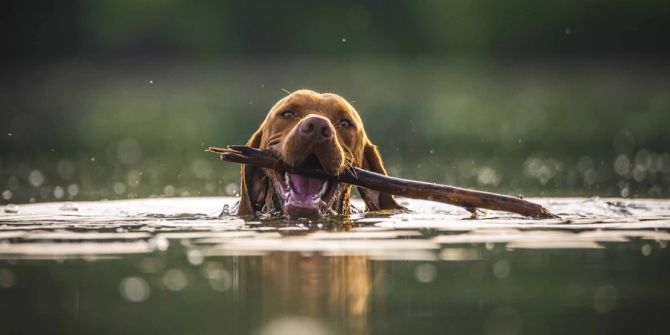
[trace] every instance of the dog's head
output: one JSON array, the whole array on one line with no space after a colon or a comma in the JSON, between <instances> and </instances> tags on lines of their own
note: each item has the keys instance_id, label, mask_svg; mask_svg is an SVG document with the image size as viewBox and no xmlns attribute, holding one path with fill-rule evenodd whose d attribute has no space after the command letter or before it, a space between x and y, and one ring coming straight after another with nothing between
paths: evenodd
<instances>
[{"instance_id":1,"label":"dog's head","mask_svg":"<svg viewBox=\"0 0 670 335\"><path fill-rule=\"evenodd\" d=\"M329 93L322 94L309 90L300 90L292 93L277 102L272 108L259 128L247 142L247 146L269 150L289 165L321 169L334 176L349 167L359 167L379 173L386 173L382 160L376 147L370 141L365 132L361 118L353 106L340 96ZM286 215L293 217L315 216L325 213L349 214L350 185L327 181L315 178L243 165L241 173L240 201L238 215L253 215L260 211L280 210ZM394 209L401 208L390 195L370 190L358 188L368 210Z\"/></svg>"}]
</instances>

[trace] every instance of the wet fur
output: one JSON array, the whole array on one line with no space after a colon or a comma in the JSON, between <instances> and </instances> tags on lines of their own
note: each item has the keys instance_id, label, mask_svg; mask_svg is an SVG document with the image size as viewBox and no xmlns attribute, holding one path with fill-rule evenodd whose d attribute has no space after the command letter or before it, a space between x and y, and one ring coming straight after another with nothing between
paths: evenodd
<instances>
[{"instance_id":1,"label":"wet fur","mask_svg":"<svg viewBox=\"0 0 670 335\"><path fill-rule=\"evenodd\" d=\"M350 167L358 167L379 173L386 174L383 162L377 147L370 141L365 131L359 114L343 97L329 93L322 94L309 90L298 90L281 99L271 108L264 121L246 143L250 147L267 149L271 151L279 158L292 165L299 165L309 154L314 153L327 173L336 174ZM270 178L270 172L258 167L242 165L241 172L240 199L237 214L243 216L254 216L258 213L281 210L280 201L275 194ZM335 140L327 143L308 143L296 135L301 118L316 117L328 119L335 128ZM402 208L391 195L358 187L359 192L366 205L366 210L372 211ZM351 211L350 201L351 185L346 184L331 206L331 214L348 215ZM276 116L286 110L294 110L302 116L294 122L288 122ZM351 120L353 127L339 128L335 124L341 117Z\"/></svg>"}]
</instances>

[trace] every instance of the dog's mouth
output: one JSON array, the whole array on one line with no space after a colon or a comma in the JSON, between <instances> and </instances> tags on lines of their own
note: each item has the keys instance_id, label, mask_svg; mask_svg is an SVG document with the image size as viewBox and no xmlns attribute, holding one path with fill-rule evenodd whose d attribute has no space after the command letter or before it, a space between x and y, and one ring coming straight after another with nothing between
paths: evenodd
<instances>
[{"instance_id":1,"label":"dog's mouth","mask_svg":"<svg viewBox=\"0 0 670 335\"><path fill-rule=\"evenodd\" d=\"M269 172L274 186L275 192L279 199L284 214L290 217L312 217L331 212L331 208L335 200L341 191L341 183L326 180L318 178L271 170ZM311 153L299 167L309 169L324 170L319 160L316 155Z\"/></svg>"}]
</instances>

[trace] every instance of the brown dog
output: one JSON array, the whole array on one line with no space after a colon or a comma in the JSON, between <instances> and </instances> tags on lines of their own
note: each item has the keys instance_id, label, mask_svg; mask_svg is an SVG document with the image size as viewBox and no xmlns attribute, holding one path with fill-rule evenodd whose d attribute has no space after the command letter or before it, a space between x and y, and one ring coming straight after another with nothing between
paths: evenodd
<instances>
[{"instance_id":1,"label":"brown dog","mask_svg":"<svg viewBox=\"0 0 670 335\"><path fill-rule=\"evenodd\" d=\"M272 108L259 128L245 145L252 147L267 149L290 165L321 169L334 176L349 167L358 167L380 173L387 174L376 146L371 143L365 132L361 118L355 109L342 97L329 93L322 94L309 90L298 90L278 101ZM260 212L267 212L278 210L291 217L316 216L322 214L350 214L351 185L339 183L266 169L243 165L241 172L240 200L237 215L254 215ZM359 187L359 192L369 210L401 209L392 196Z\"/></svg>"}]
</instances>

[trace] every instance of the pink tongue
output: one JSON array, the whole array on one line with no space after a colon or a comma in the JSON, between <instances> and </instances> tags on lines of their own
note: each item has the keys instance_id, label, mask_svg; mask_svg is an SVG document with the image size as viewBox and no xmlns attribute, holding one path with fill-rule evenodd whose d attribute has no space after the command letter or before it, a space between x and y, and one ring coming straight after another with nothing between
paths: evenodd
<instances>
[{"instance_id":1,"label":"pink tongue","mask_svg":"<svg viewBox=\"0 0 670 335\"><path fill-rule=\"evenodd\" d=\"M325 181L317 178L308 177L294 174L289 174L289 178L291 183L291 187L295 195L309 196L313 197L319 193Z\"/></svg>"}]
</instances>

